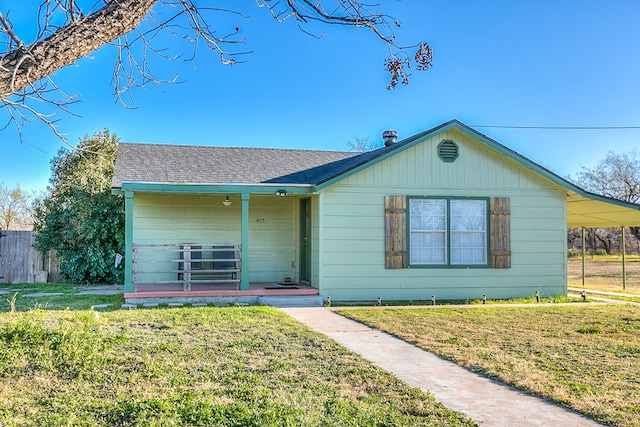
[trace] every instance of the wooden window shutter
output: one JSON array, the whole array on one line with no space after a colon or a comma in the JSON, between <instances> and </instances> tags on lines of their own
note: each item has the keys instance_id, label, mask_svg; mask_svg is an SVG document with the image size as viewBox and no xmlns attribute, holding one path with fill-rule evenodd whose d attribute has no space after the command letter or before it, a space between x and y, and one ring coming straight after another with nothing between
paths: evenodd
<instances>
[{"instance_id":1,"label":"wooden window shutter","mask_svg":"<svg viewBox=\"0 0 640 427\"><path fill-rule=\"evenodd\" d=\"M510 221L510 199L505 197L496 197L490 199L490 256L491 268L511 268Z\"/></svg>"},{"instance_id":2,"label":"wooden window shutter","mask_svg":"<svg viewBox=\"0 0 640 427\"><path fill-rule=\"evenodd\" d=\"M394 195L390 196L385 196L385 269L401 269L407 267L406 246L406 197L401 195Z\"/></svg>"}]
</instances>

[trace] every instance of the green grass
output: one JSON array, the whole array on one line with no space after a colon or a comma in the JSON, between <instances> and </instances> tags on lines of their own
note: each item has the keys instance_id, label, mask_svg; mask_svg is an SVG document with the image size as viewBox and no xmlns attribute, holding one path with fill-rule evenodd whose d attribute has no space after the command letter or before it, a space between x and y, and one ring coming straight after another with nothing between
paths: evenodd
<instances>
[{"instance_id":1,"label":"green grass","mask_svg":"<svg viewBox=\"0 0 640 427\"><path fill-rule=\"evenodd\" d=\"M3 427L60 425L99 426L377 426L475 425L472 421L443 407L427 394L407 386L396 378L297 322L276 309L261 307L225 308L201 307L106 311L36 310L0 314L0 423Z\"/></svg>"},{"instance_id":2,"label":"green grass","mask_svg":"<svg viewBox=\"0 0 640 427\"><path fill-rule=\"evenodd\" d=\"M621 262L622 256L621 254L606 254L596 255L586 254L585 260L588 262L591 261L606 261ZM626 254L625 258L626 262L640 262L640 255L636 254ZM581 254L573 255L567 257L571 260L581 260Z\"/></svg>"},{"instance_id":3,"label":"green grass","mask_svg":"<svg viewBox=\"0 0 640 427\"><path fill-rule=\"evenodd\" d=\"M594 297L598 298L611 299L625 301L637 303L640 303L640 296L636 297L631 296L613 295L601 295L603 296L594 295Z\"/></svg>"},{"instance_id":4,"label":"green grass","mask_svg":"<svg viewBox=\"0 0 640 427\"><path fill-rule=\"evenodd\" d=\"M560 403L604 423L619 426L640 426L640 306L624 305L607 306L578 304L574 306L517 308L509 307L479 307L475 309L453 308L393 310L377 310L367 309L338 311L344 315L390 333L468 368L526 391Z\"/></svg>"},{"instance_id":5,"label":"green grass","mask_svg":"<svg viewBox=\"0 0 640 427\"><path fill-rule=\"evenodd\" d=\"M581 297L569 296L561 296L543 297L538 301L534 296L526 298L496 299L488 299L484 302L480 299L454 300L437 300L435 305L439 306L458 305L507 304L532 304L543 303L548 304L585 302ZM433 302L430 300L383 300L381 306L384 307L411 307L432 306ZM332 303L332 307L355 307L378 306L377 302L365 301L367 302L338 302ZM590 302L589 298L586 302Z\"/></svg>"},{"instance_id":6,"label":"green grass","mask_svg":"<svg viewBox=\"0 0 640 427\"><path fill-rule=\"evenodd\" d=\"M42 284L18 284L4 285L0 286L10 292L0 296L0 312L7 312L12 310L12 306L18 311L25 311L33 309L68 310L87 310L94 306L104 304L110 304L109 309L118 309L124 302L123 294L109 295L80 295L76 293L78 286L67 284L54 284L50 283ZM23 296L36 293L60 293L64 295L48 295L37 297L27 297ZM15 295L15 304L11 304ZM92 288L88 285L81 288Z\"/></svg>"},{"instance_id":7,"label":"green grass","mask_svg":"<svg viewBox=\"0 0 640 427\"><path fill-rule=\"evenodd\" d=\"M536 304L540 303L547 304L572 303L583 302L585 301L580 297L561 296L541 297L538 302L534 295L530 297L526 298L496 299L496 300L491 299L487 299L486 302L487 305L492 304ZM469 304L483 304L483 301L481 299L469 300Z\"/></svg>"}]
</instances>

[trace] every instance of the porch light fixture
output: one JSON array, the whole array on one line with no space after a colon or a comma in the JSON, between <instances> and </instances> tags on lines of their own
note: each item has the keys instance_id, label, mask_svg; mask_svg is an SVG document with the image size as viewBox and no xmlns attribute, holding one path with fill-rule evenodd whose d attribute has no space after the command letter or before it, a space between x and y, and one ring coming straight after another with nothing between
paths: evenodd
<instances>
[{"instance_id":1,"label":"porch light fixture","mask_svg":"<svg viewBox=\"0 0 640 427\"><path fill-rule=\"evenodd\" d=\"M279 196L281 196L283 197L287 195L288 194L286 190L282 189L278 189L280 190L277 190L275 194Z\"/></svg>"},{"instance_id":2,"label":"porch light fixture","mask_svg":"<svg viewBox=\"0 0 640 427\"><path fill-rule=\"evenodd\" d=\"M233 202L229 200L229 196L227 195L225 200L223 201L223 205L227 207L231 205L232 203Z\"/></svg>"}]
</instances>

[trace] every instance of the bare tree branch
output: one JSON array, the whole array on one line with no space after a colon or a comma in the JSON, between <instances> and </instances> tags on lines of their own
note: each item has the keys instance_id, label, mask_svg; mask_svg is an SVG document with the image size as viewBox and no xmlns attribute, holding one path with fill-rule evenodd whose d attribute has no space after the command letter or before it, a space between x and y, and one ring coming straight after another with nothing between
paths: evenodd
<instances>
[{"instance_id":1,"label":"bare tree branch","mask_svg":"<svg viewBox=\"0 0 640 427\"><path fill-rule=\"evenodd\" d=\"M62 27L51 35L31 45L15 49L0 57L0 99L4 99L43 78L51 75L55 71L74 62L104 45L134 29L147 14L157 0L111 0L105 6L92 14Z\"/></svg>"},{"instance_id":2,"label":"bare tree branch","mask_svg":"<svg viewBox=\"0 0 640 427\"><path fill-rule=\"evenodd\" d=\"M368 137L354 136L352 140L348 140L346 143L349 151L360 152L366 152L374 150L380 147L380 144Z\"/></svg>"},{"instance_id":3,"label":"bare tree branch","mask_svg":"<svg viewBox=\"0 0 640 427\"><path fill-rule=\"evenodd\" d=\"M132 106L131 89L144 86L178 82L178 75L167 78L157 75L152 69L151 55L170 62L180 58L183 54L169 52L158 37L162 33L167 32L180 37L191 45L193 50L186 60L194 61L200 45L215 53L222 64L232 65L251 52L237 47L244 43L237 25L220 33L219 14L234 15L242 19L248 18L236 10L198 5L196 0L40 0L35 40L30 42L15 31L8 13L0 13L0 108L9 112L9 122L18 126L33 120L42 122L58 136L62 138L51 115L39 112L44 104L65 111L76 99L66 94L50 80L54 72L109 44L115 46L117 50L112 82L117 99L126 107ZM416 63L416 70L426 70L431 66L432 51L425 42L410 46L398 46L393 30L401 25L399 21L378 11L380 5L354 0L255 0L258 7L267 9L278 22L293 18L301 30L308 34L315 35L306 27L311 23L366 28L388 46L389 56L385 62L385 68L391 75L390 90L399 83L408 84L411 63ZM417 49L414 57L407 55L406 49Z\"/></svg>"},{"instance_id":4,"label":"bare tree branch","mask_svg":"<svg viewBox=\"0 0 640 427\"><path fill-rule=\"evenodd\" d=\"M18 37L13 30L11 25L9 21L3 16L1 12L0 13L0 23L4 27L4 31L16 44L18 48L23 48L24 44Z\"/></svg>"}]
</instances>

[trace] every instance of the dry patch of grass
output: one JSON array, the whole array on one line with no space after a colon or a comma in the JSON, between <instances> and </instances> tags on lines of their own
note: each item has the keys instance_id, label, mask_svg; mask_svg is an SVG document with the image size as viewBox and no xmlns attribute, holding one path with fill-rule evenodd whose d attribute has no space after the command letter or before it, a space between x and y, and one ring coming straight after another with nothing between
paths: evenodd
<instances>
[{"instance_id":1,"label":"dry patch of grass","mask_svg":"<svg viewBox=\"0 0 640 427\"><path fill-rule=\"evenodd\" d=\"M640 294L640 257L636 256L626 256L626 289L623 290L622 269L622 260L621 256L588 256L585 260L585 288L611 292L620 292ZM582 287L582 259L573 257L568 259L568 287Z\"/></svg>"},{"instance_id":2,"label":"dry patch of grass","mask_svg":"<svg viewBox=\"0 0 640 427\"><path fill-rule=\"evenodd\" d=\"M601 422L619 426L640 426L640 306L590 306L580 305L573 307L536 307L526 308L486 307L469 309L451 308L394 310L372 310L368 309L339 312L344 315L390 333L477 372L572 408Z\"/></svg>"},{"instance_id":3,"label":"dry patch of grass","mask_svg":"<svg viewBox=\"0 0 640 427\"><path fill-rule=\"evenodd\" d=\"M464 416L448 410L427 394L407 386L394 377L274 309L261 307L231 308L204 307L103 312L38 310L0 314L0 423L3 427L64 425L105 426L421 426L441 425L468 426L475 424Z\"/></svg>"}]
</instances>

